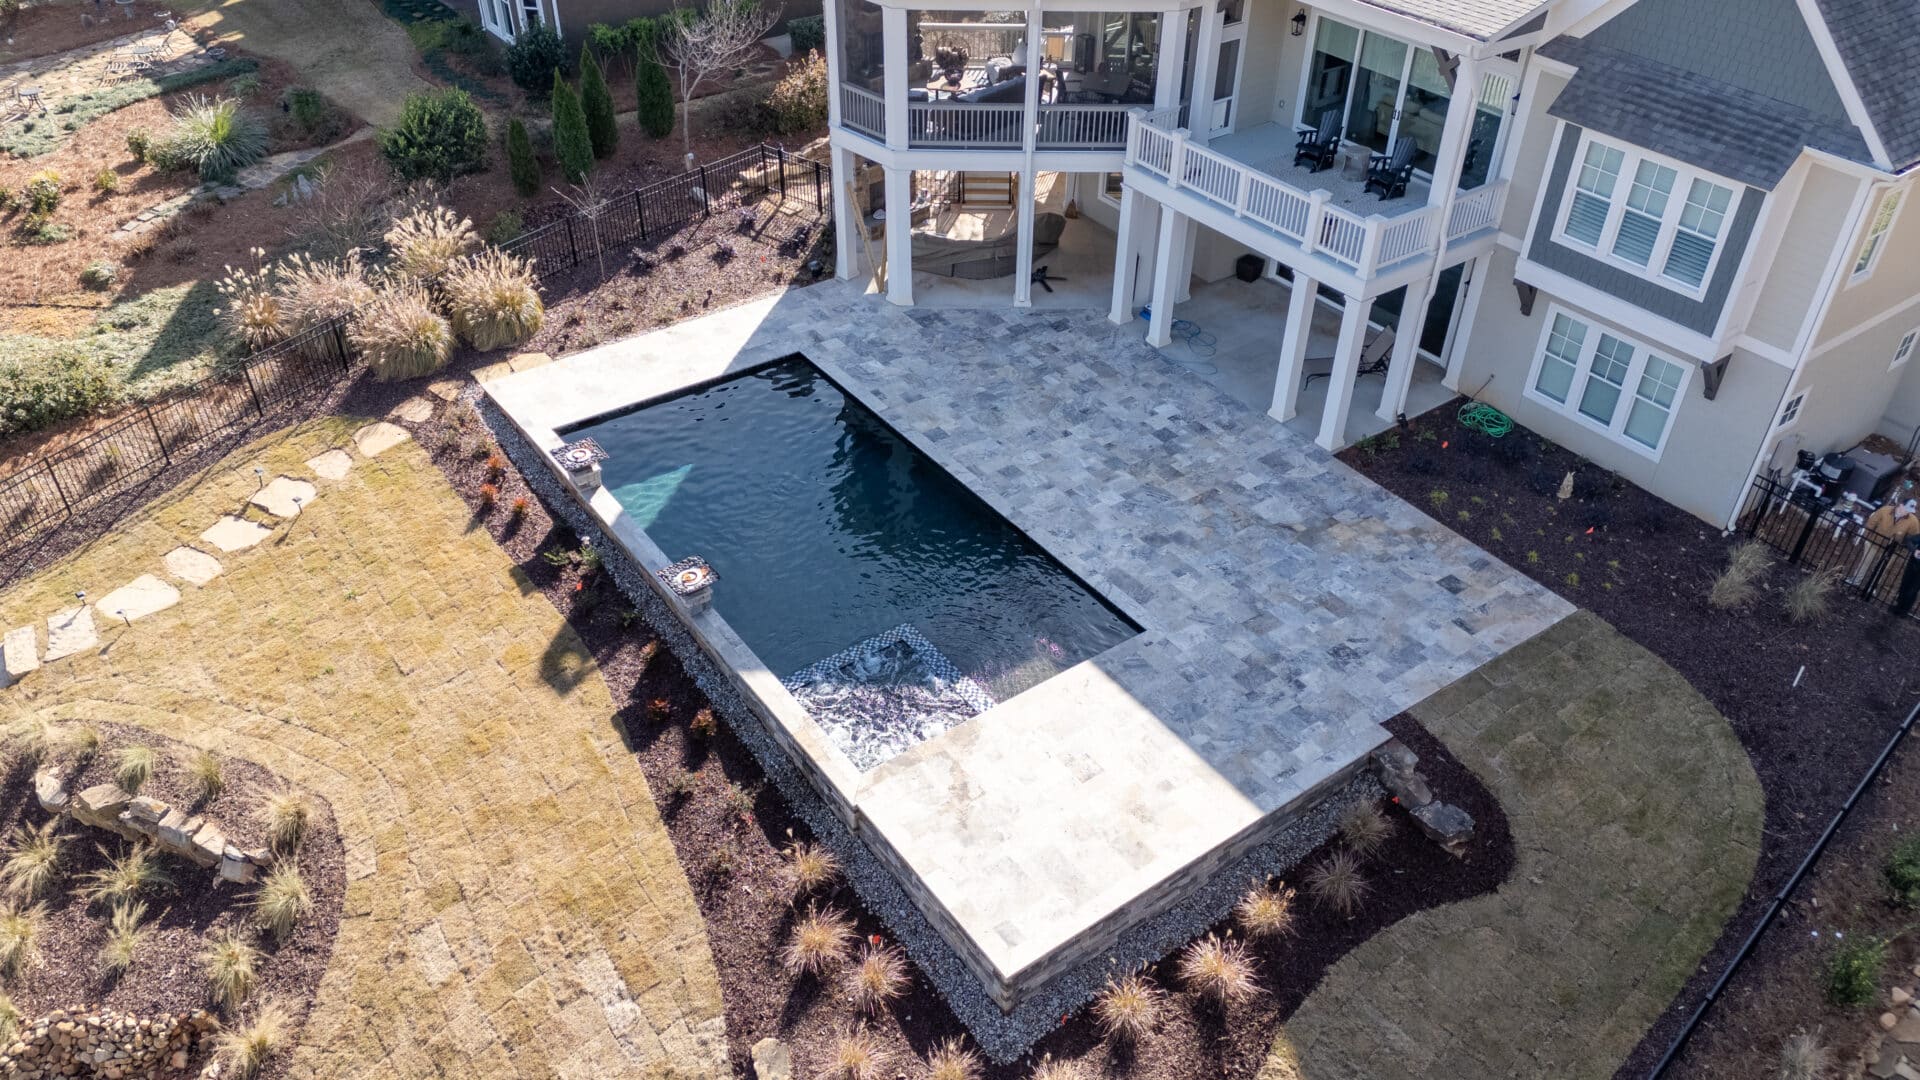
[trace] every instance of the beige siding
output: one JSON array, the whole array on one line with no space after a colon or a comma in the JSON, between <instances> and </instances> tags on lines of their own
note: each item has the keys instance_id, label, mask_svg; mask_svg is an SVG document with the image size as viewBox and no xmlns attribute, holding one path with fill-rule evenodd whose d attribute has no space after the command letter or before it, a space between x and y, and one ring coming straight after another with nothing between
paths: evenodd
<instances>
[{"instance_id":1,"label":"beige siding","mask_svg":"<svg viewBox=\"0 0 1920 1080\"><path fill-rule=\"evenodd\" d=\"M1916 197L1916 190L1910 185L1899 218L1887 240L1876 271L1871 277L1857 284L1846 282L1868 225L1864 219L1855 230L1849 248L1840 288L1815 339L1815 347L1845 335L1855 328L1876 318L1920 293L1920 212L1912 204ZM1866 208L1865 215L1870 216L1877 205L1877 195Z\"/></svg>"},{"instance_id":2,"label":"beige siding","mask_svg":"<svg viewBox=\"0 0 1920 1080\"><path fill-rule=\"evenodd\" d=\"M1860 182L1855 178L1816 163L1807 163L1808 172L1778 250L1764 271L1765 277L1757 303L1748 322L1747 332L1757 339L1784 350L1792 351L1809 312L1819 299L1822 282L1831 262L1836 237L1844 231Z\"/></svg>"},{"instance_id":3,"label":"beige siding","mask_svg":"<svg viewBox=\"0 0 1920 1080\"><path fill-rule=\"evenodd\" d=\"M1306 37L1292 38L1289 20L1299 5L1283 0L1249 0L1248 33L1242 52L1244 68L1240 85L1235 130L1242 131L1270 122L1291 123L1295 112L1293 101L1306 51Z\"/></svg>"},{"instance_id":4,"label":"beige siding","mask_svg":"<svg viewBox=\"0 0 1920 1080\"><path fill-rule=\"evenodd\" d=\"M1518 133L1521 140L1504 214L1503 231L1515 236L1524 237L1533 214L1538 193L1548 170L1556 122L1546 111L1565 86L1567 80L1550 73L1543 73L1539 79L1533 100L1520 103L1526 120Z\"/></svg>"},{"instance_id":5,"label":"beige siding","mask_svg":"<svg viewBox=\"0 0 1920 1080\"><path fill-rule=\"evenodd\" d=\"M1899 338L1920 323L1920 305L1883 320L1866 331L1807 359L1795 388L1810 390L1795 430L1801 435L1807 448L1819 451L1847 449L1880 427L1887 414L1915 415L1896 395L1913 363L1909 361L1897 371L1889 369ZM1881 274L1889 270L1883 260Z\"/></svg>"},{"instance_id":6,"label":"beige siding","mask_svg":"<svg viewBox=\"0 0 1920 1080\"><path fill-rule=\"evenodd\" d=\"M1524 396L1525 384L1554 298L1540 292L1531 316L1521 316L1512 283L1516 260L1513 253L1500 247L1489 258L1489 279L1476 314L1470 341L1464 343L1460 387L1472 390L1522 424L1713 524L1722 524L1730 514L1789 377L1786 368L1736 349L1729 373L1715 401L1705 400L1701 375L1696 371L1686 388L1659 460L1652 460L1573 419ZM1559 305L1595 326L1658 349L1660 343L1562 301Z\"/></svg>"},{"instance_id":7,"label":"beige siding","mask_svg":"<svg viewBox=\"0 0 1920 1080\"><path fill-rule=\"evenodd\" d=\"M1909 361L1900 371L1893 395L1877 430L1902 441L1909 439L1920 426L1920 373L1920 363ZM1920 313L1896 321L1903 329L1901 333L1920 325Z\"/></svg>"}]
</instances>

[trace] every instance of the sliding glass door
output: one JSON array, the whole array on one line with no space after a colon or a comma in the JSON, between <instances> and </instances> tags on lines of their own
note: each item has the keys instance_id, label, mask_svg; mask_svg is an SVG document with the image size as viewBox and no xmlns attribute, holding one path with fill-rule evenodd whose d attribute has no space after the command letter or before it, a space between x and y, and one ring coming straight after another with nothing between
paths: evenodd
<instances>
[{"instance_id":1,"label":"sliding glass door","mask_svg":"<svg viewBox=\"0 0 1920 1080\"><path fill-rule=\"evenodd\" d=\"M1352 87L1348 94L1347 139L1381 153L1387 152L1398 116L1398 107L1410 50L1404 42L1367 32L1362 38L1359 59Z\"/></svg>"}]
</instances>

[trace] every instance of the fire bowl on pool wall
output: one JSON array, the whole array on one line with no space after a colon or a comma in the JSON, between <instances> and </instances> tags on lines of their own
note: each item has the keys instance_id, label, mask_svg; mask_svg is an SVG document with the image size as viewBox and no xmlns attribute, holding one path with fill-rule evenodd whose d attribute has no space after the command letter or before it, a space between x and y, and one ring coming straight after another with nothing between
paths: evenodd
<instances>
[{"instance_id":1,"label":"fire bowl on pool wall","mask_svg":"<svg viewBox=\"0 0 1920 1080\"><path fill-rule=\"evenodd\" d=\"M601 464L609 455L591 438L584 438L576 441L565 443L551 453L553 458L564 470L575 487L582 491L589 491L601 485Z\"/></svg>"},{"instance_id":2,"label":"fire bowl on pool wall","mask_svg":"<svg viewBox=\"0 0 1920 1080\"><path fill-rule=\"evenodd\" d=\"M710 606L712 585L717 581L717 572L700 556L690 556L657 571L657 576L673 593L685 602L690 612L697 614L704 611Z\"/></svg>"}]
</instances>

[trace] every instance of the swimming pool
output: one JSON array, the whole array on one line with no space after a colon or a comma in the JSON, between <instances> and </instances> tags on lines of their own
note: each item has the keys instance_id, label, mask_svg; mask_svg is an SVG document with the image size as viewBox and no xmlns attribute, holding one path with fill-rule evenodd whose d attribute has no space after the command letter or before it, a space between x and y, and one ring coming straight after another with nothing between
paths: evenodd
<instances>
[{"instance_id":1,"label":"swimming pool","mask_svg":"<svg viewBox=\"0 0 1920 1080\"><path fill-rule=\"evenodd\" d=\"M567 438L593 437L608 454L602 481L625 512L670 558L702 555L719 573L712 606L797 699L854 766L864 771L1139 633L1135 624L803 357L794 355L708 385L576 426Z\"/></svg>"}]
</instances>

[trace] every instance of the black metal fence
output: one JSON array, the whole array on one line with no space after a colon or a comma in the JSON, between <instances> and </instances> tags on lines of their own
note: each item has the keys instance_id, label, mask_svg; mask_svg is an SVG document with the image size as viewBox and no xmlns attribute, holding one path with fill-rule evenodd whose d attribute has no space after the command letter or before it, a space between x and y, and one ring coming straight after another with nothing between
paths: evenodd
<instances>
[{"instance_id":1,"label":"black metal fence","mask_svg":"<svg viewBox=\"0 0 1920 1080\"><path fill-rule=\"evenodd\" d=\"M264 418L275 406L333 387L353 369L345 318L326 322L250 355L228 376L205 379L140 406L64 448L33 459L0 478L0 550L25 541L153 477L206 442L240 424ZM543 279L574 269L618 247L662 238L695 221L776 194L816 222L831 215L827 171L823 163L763 144L679 176L605 200L593 212L577 212L502 244L502 249L535 261L536 273Z\"/></svg>"},{"instance_id":2,"label":"black metal fence","mask_svg":"<svg viewBox=\"0 0 1920 1080\"><path fill-rule=\"evenodd\" d=\"M1864 506L1857 511L1844 501L1825 506L1804 489L1795 491L1789 483L1763 476L1756 479L1737 519L1737 530L1787 556L1790 563L1834 574L1845 589L1861 597L1892 605L1910 553L1904 545L1866 525Z\"/></svg>"}]
</instances>

